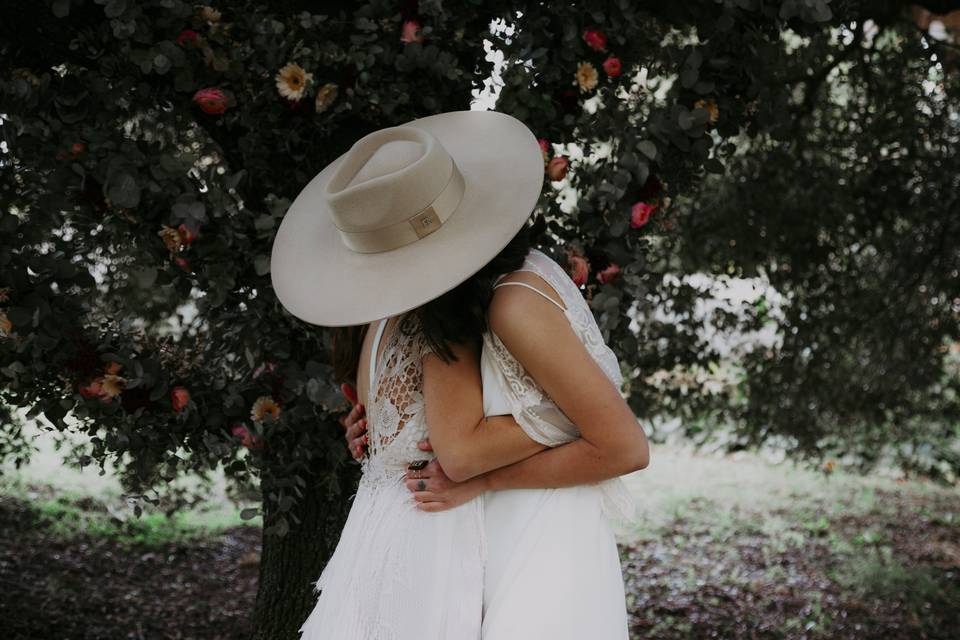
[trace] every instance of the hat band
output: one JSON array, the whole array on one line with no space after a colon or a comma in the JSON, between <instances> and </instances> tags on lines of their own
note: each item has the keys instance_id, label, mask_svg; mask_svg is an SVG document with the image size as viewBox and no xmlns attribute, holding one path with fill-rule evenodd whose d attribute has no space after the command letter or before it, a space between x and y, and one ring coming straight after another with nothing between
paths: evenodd
<instances>
[{"instance_id":1,"label":"hat band","mask_svg":"<svg viewBox=\"0 0 960 640\"><path fill-rule=\"evenodd\" d=\"M465 188L464 178L451 158L452 173L447 183L432 203L408 219L376 229L360 231L348 231L338 228L342 240L347 247L359 253L376 253L388 251L410 244L435 232L445 223L456 210L463 196Z\"/></svg>"}]
</instances>

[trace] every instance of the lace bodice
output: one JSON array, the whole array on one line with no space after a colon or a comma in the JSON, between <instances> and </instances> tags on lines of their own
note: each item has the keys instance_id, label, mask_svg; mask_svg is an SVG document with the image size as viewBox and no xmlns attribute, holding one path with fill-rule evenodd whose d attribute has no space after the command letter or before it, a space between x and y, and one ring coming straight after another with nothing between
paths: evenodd
<instances>
[{"instance_id":1,"label":"lace bodice","mask_svg":"<svg viewBox=\"0 0 960 640\"><path fill-rule=\"evenodd\" d=\"M417 449L417 443L427 437L426 419L423 398L423 382L422 359L430 350L415 316L407 314L397 322L389 335L378 362L376 356L386 319L381 321L373 344L370 381L371 396L367 404L369 455L363 459L363 482L374 482L393 479L402 476L410 462L422 459L431 459L434 455Z\"/></svg>"}]
</instances>

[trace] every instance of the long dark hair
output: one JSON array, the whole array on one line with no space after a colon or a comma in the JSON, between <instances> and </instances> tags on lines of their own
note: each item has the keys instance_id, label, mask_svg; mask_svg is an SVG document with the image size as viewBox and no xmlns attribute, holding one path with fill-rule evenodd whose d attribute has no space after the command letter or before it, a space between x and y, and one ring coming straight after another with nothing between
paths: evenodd
<instances>
[{"instance_id":1,"label":"long dark hair","mask_svg":"<svg viewBox=\"0 0 960 640\"><path fill-rule=\"evenodd\" d=\"M526 224L497 255L471 277L448 292L407 313L397 330L410 330L409 320L415 317L430 347L447 363L456 359L451 348L452 344L479 345L482 335L487 329L487 313L493 294L493 283L498 276L519 269L545 225L539 217L533 224ZM360 354L367 327L363 325L333 329L333 356L334 374L337 382L356 383Z\"/></svg>"}]
</instances>

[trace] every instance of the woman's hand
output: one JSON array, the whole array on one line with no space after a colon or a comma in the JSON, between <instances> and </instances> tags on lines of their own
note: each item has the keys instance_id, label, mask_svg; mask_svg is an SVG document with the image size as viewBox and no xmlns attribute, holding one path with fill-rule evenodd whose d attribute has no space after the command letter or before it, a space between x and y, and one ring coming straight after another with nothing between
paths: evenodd
<instances>
[{"instance_id":1,"label":"woman's hand","mask_svg":"<svg viewBox=\"0 0 960 640\"><path fill-rule=\"evenodd\" d=\"M341 390L353 406L350 412L342 416L338 420L345 430L345 439L351 456L356 460L361 460L365 454L368 444L368 436L366 432L367 425L364 405L357 403L357 394L351 385L345 383L341 385Z\"/></svg>"},{"instance_id":2,"label":"woman's hand","mask_svg":"<svg viewBox=\"0 0 960 640\"><path fill-rule=\"evenodd\" d=\"M460 483L454 482L447 477L438 461L434 459L428 463L426 467L419 471L407 470L405 483L407 487L413 494L417 508L423 511L436 512L452 509L465 503L481 494L485 489L485 477L481 475Z\"/></svg>"}]
</instances>

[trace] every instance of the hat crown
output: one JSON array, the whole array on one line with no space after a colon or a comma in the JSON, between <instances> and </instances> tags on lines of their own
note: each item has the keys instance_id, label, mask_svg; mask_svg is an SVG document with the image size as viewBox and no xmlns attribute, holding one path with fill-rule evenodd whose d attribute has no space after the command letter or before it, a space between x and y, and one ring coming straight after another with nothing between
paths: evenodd
<instances>
[{"instance_id":1,"label":"hat crown","mask_svg":"<svg viewBox=\"0 0 960 640\"><path fill-rule=\"evenodd\" d=\"M402 223L431 206L447 186L454 170L454 160L435 136L429 132L410 126L397 126L376 131L358 140L345 155L326 187L324 195L333 223L341 232L356 233L371 232Z\"/></svg>"}]
</instances>

